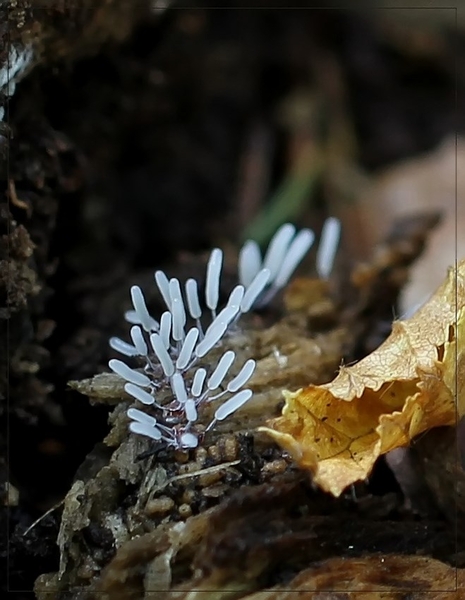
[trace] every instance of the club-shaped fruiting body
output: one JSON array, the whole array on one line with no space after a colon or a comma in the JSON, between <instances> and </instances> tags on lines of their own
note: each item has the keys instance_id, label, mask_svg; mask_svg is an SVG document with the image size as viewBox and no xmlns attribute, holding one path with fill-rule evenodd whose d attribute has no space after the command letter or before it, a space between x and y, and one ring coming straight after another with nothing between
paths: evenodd
<instances>
[{"instance_id":1,"label":"club-shaped fruiting body","mask_svg":"<svg viewBox=\"0 0 465 600\"><path fill-rule=\"evenodd\" d=\"M136 315L139 322L143 327L145 331L150 332L154 325L154 321L150 315L147 309L145 301L141 288L137 286L131 286L131 296L134 309Z\"/></svg>"},{"instance_id":2,"label":"club-shaped fruiting body","mask_svg":"<svg viewBox=\"0 0 465 600\"><path fill-rule=\"evenodd\" d=\"M147 387L151 382L150 378L136 370L131 368L127 365L121 361L117 359L113 359L109 361L109 366L111 370L125 380L129 382L143 387Z\"/></svg>"},{"instance_id":3,"label":"club-shaped fruiting body","mask_svg":"<svg viewBox=\"0 0 465 600\"><path fill-rule=\"evenodd\" d=\"M252 396L251 389L242 389L253 375L256 365L253 359L247 360L232 378L229 374L237 357L232 350L225 351L213 367L205 358L223 339L225 334L241 315L270 301L277 291L286 286L295 270L315 241L312 230L304 229L297 233L293 224L284 224L271 240L263 259L258 245L253 241L246 242L240 252L238 265L239 283L232 291L222 309L220 303L220 289L223 252L217 248L212 251L207 266L203 304L210 310L211 320L204 333L205 320L197 280L187 279L183 290L178 279L168 277L161 271L155 272L155 282L167 308L159 322L150 315L141 288L133 285L130 291L133 308L125 313L125 320L131 324L130 333L131 343L115 337L110 338L110 346L124 356L145 361L144 373L127 365L122 361L113 358L109 363L110 368L126 382L124 390L139 404L148 408L153 414L148 414L136 408L130 408L127 413L130 420L130 431L176 448L196 448L203 436L197 428L199 413L208 402L220 402L206 431L243 406ZM323 228L316 258L316 268L320 277L327 278L331 272L340 235L340 222L336 219L328 219ZM172 400L161 404L155 396L164 385L169 387ZM199 361L206 360L208 366L194 366ZM186 331L189 319L196 324Z\"/></svg>"},{"instance_id":4,"label":"club-shaped fruiting body","mask_svg":"<svg viewBox=\"0 0 465 600\"><path fill-rule=\"evenodd\" d=\"M161 441L176 448L195 448L199 442L200 435L196 428L199 408L228 394L233 394L216 409L213 420L206 429L209 430L216 422L224 419L245 404L252 396L252 391L248 389L237 391L249 381L255 369L255 361L249 359L233 379L226 384L225 380L237 356L230 349L222 355L208 379L207 370L203 367L196 369L189 386L183 373L177 369L170 378L169 383L175 402L164 406L159 405L152 394L135 383L134 372L142 376L139 381L140 385L147 384L146 376L128 367L126 369L112 363L112 367L118 371L123 378L130 378L131 382L125 383L125 391L143 405L157 410L156 418L138 409L130 408L127 412L130 422L129 428L131 432L148 437L156 441ZM224 389L218 393L212 393L220 388ZM149 390L151 385L145 385Z\"/></svg>"},{"instance_id":5,"label":"club-shaped fruiting body","mask_svg":"<svg viewBox=\"0 0 465 600\"><path fill-rule=\"evenodd\" d=\"M243 305L246 310L268 304L276 293L287 285L294 272L313 244L316 237L311 229L303 229L296 234L295 227L290 224L284 224L274 235L262 260L260 249L257 243L252 240L247 241L240 251L238 268L239 274L239 280L246 290L245 298L255 280L264 269L268 269L269 275L267 279L263 274L262 281L266 280L260 292L255 295L249 305L243 299ZM338 219L331 217L326 220L322 230L316 258L316 269L320 278L328 278L332 270L340 237L340 223Z\"/></svg>"},{"instance_id":6,"label":"club-shaped fruiting body","mask_svg":"<svg viewBox=\"0 0 465 600\"><path fill-rule=\"evenodd\" d=\"M316 266L317 272L320 278L325 279L329 277L333 267L334 261L339 243L341 231L341 224L339 220L333 217L329 217L324 223L316 258Z\"/></svg>"},{"instance_id":7,"label":"club-shaped fruiting body","mask_svg":"<svg viewBox=\"0 0 465 600\"><path fill-rule=\"evenodd\" d=\"M140 402L146 405L152 405L154 402L154 397L149 393L136 385L132 383L126 383L124 388L126 392Z\"/></svg>"},{"instance_id":8,"label":"club-shaped fruiting body","mask_svg":"<svg viewBox=\"0 0 465 600\"><path fill-rule=\"evenodd\" d=\"M223 254L221 250L216 247L212 252L207 266L206 285L206 302L207 306L211 311L214 316L218 303L221 271L223 259Z\"/></svg>"},{"instance_id":9,"label":"club-shaped fruiting body","mask_svg":"<svg viewBox=\"0 0 465 600\"><path fill-rule=\"evenodd\" d=\"M134 346L124 341L117 337L112 337L109 341L110 347L121 354L130 357L138 356L137 348Z\"/></svg>"}]
</instances>

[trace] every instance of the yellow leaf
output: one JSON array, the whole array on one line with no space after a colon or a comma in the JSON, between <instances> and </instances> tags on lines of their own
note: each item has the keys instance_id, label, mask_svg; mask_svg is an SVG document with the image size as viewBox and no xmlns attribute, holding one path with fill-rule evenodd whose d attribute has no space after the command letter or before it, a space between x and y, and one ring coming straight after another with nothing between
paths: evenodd
<instances>
[{"instance_id":1,"label":"yellow leaf","mask_svg":"<svg viewBox=\"0 0 465 600\"><path fill-rule=\"evenodd\" d=\"M319 386L311 385L294 393L284 392L286 402L281 417L271 420L262 429L291 454L298 464L313 473L315 482L335 496L339 496L346 487L368 476L378 456L398 447L408 445L414 437L433 427L456 424L457 416L465 415L465 352L463 342L465 331L465 259L457 265L457 269L450 269L446 280L429 301L409 320L394 322L391 335L378 349L351 367L341 367L339 374L331 383Z\"/></svg>"}]
</instances>

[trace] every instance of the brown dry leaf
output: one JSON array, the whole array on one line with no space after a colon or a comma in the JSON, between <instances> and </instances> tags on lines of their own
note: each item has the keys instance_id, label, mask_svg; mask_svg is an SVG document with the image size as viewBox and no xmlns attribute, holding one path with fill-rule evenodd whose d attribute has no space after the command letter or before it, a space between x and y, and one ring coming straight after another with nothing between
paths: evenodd
<instances>
[{"instance_id":1,"label":"brown dry leaf","mask_svg":"<svg viewBox=\"0 0 465 600\"><path fill-rule=\"evenodd\" d=\"M465 414L465 354L462 346L457 350L456 342L465 332L465 259L458 264L457 269L450 269L446 280L431 299L410 320L394 322L391 335L378 349L353 366L341 368L337 377L330 383L319 386L311 385L294 393L284 392L286 403L281 417L268 421L268 427L261 428L290 453L300 466L313 471L315 483L338 497L346 487L368 476L378 456L396 448L408 445L415 436L433 427L456 424L457 414ZM459 403L455 403L455 383Z\"/></svg>"}]
</instances>

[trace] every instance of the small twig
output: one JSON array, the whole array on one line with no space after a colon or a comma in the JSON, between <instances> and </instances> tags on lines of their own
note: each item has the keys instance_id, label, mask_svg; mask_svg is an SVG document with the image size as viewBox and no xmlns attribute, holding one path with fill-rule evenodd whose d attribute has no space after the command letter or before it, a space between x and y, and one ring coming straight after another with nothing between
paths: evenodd
<instances>
[{"instance_id":1,"label":"small twig","mask_svg":"<svg viewBox=\"0 0 465 600\"><path fill-rule=\"evenodd\" d=\"M65 499L62 499L61 501L53 506L35 521L24 531L23 536L25 536L41 521L50 514L56 509L60 507L64 502Z\"/></svg>"},{"instance_id":2,"label":"small twig","mask_svg":"<svg viewBox=\"0 0 465 600\"><path fill-rule=\"evenodd\" d=\"M173 477L165 482L154 490L152 490L152 494L160 491L169 485L174 482L199 476L214 473L238 464L242 461L240 459L224 463L192 472L181 474Z\"/></svg>"}]
</instances>

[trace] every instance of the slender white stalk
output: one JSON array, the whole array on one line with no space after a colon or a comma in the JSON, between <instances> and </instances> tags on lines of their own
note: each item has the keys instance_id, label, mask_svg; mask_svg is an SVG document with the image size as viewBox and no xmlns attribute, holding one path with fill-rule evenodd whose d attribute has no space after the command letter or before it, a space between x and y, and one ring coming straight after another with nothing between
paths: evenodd
<instances>
[{"instance_id":1,"label":"slender white stalk","mask_svg":"<svg viewBox=\"0 0 465 600\"><path fill-rule=\"evenodd\" d=\"M245 289L243 285L237 285L230 294L226 307L237 307L238 311L243 298L245 293Z\"/></svg>"},{"instance_id":2,"label":"slender white stalk","mask_svg":"<svg viewBox=\"0 0 465 600\"><path fill-rule=\"evenodd\" d=\"M129 310L124 313L124 319L129 323L133 325L142 325L141 320L135 310ZM150 317L150 332L158 332L159 328L159 323L152 317Z\"/></svg>"},{"instance_id":3,"label":"slender white stalk","mask_svg":"<svg viewBox=\"0 0 465 600\"><path fill-rule=\"evenodd\" d=\"M171 310L171 301L169 287L169 281L167 277L164 272L159 270L160 271L156 271L154 275L156 283L166 305L169 310Z\"/></svg>"},{"instance_id":4,"label":"slender white stalk","mask_svg":"<svg viewBox=\"0 0 465 600\"><path fill-rule=\"evenodd\" d=\"M195 350L195 354L198 358L202 358L206 354L215 346L224 335L229 325L237 314L238 310L238 306L227 306L217 316L207 330L204 338L197 346Z\"/></svg>"},{"instance_id":5,"label":"slender white stalk","mask_svg":"<svg viewBox=\"0 0 465 600\"><path fill-rule=\"evenodd\" d=\"M127 412L127 416L131 419L135 421L149 425L153 427L157 424L157 420L153 417L138 409L130 408Z\"/></svg>"},{"instance_id":6,"label":"slender white stalk","mask_svg":"<svg viewBox=\"0 0 465 600\"><path fill-rule=\"evenodd\" d=\"M181 303L178 301L174 301L172 307L172 335L173 339L177 342L181 342L184 338L184 327L183 323Z\"/></svg>"},{"instance_id":7,"label":"slender white stalk","mask_svg":"<svg viewBox=\"0 0 465 600\"><path fill-rule=\"evenodd\" d=\"M270 279L270 269L264 268L257 274L245 293L240 306L240 311L243 313L248 312L256 301L265 288L268 283Z\"/></svg>"},{"instance_id":8,"label":"slender white stalk","mask_svg":"<svg viewBox=\"0 0 465 600\"><path fill-rule=\"evenodd\" d=\"M186 368L189 363L193 353L196 344L199 337L199 330L195 327L190 329L185 338L178 358L176 362L176 369L182 370Z\"/></svg>"},{"instance_id":9,"label":"slender white stalk","mask_svg":"<svg viewBox=\"0 0 465 600\"><path fill-rule=\"evenodd\" d=\"M138 286L131 286L131 297L134 309L139 319L141 324L145 331L150 332L152 328L153 323L153 319L150 315L146 306L145 300L141 288Z\"/></svg>"},{"instance_id":10,"label":"slender white stalk","mask_svg":"<svg viewBox=\"0 0 465 600\"><path fill-rule=\"evenodd\" d=\"M270 280L273 280L277 274L281 266L290 244L295 234L295 227L291 224L288 223L281 226L277 232L273 237L268 247L263 263L263 268L266 268L270 270Z\"/></svg>"},{"instance_id":11,"label":"slender white stalk","mask_svg":"<svg viewBox=\"0 0 465 600\"><path fill-rule=\"evenodd\" d=\"M239 306L235 305L228 305L224 308L220 312L212 322L208 328L205 335L208 336L219 327L226 326L227 328L239 311Z\"/></svg>"},{"instance_id":12,"label":"slender white stalk","mask_svg":"<svg viewBox=\"0 0 465 600\"><path fill-rule=\"evenodd\" d=\"M176 398L181 404L185 404L187 400L187 393L183 377L180 373L175 373L171 379L171 386L173 391Z\"/></svg>"},{"instance_id":13,"label":"slender white stalk","mask_svg":"<svg viewBox=\"0 0 465 600\"><path fill-rule=\"evenodd\" d=\"M197 346L195 350L195 355L199 358L201 358L207 354L220 340L224 335L228 326L224 323L219 323L209 332L208 336L207 333L204 338Z\"/></svg>"},{"instance_id":14,"label":"slender white stalk","mask_svg":"<svg viewBox=\"0 0 465 600\"><path fill-rule=\"evenodd\" d=\"M159 361L166 376L169 377L173 375L175 368L170 356L167 350L164 345L163 341L159 334L152 334L150 337L151 344L156 355Z\"/></svg>"},{"instance_id":15,"label":"slender white stalk","mask_svg":"<svg viewBox=\"0 0 465 600\"><path fill-rule=\"evenodd\" d=\"M340 239L341 227L340 221L336 218L330 216L325 222L323 226L319 245L316 258L316 269L320 278L327 279L331 273Z\"/></svg>"},{"instance_id":16,"label":"slender white stalk","mask_svg":"<svg viewBox=\"0 0 465 600\"><path fill-rule=\"evenodd\" d=\"M136 348L139 355L144 356L148 356L148 348L141 330L140 326L135 325L131 329L130 333L133 343Z\"/></svg>"},{"instance_id":17,"label":"slender white stalk","mask_svg":"<svg viewBox=\"0 0 465 600\"><path fill-rule=\"evenodd\" d=\"M218 364L208 381L207 386L209 390L213 390L219 387L224 379L229 369L233 363L235 359L235 352L231 351L227 351L222 357L218 363Z\"/></svg>"},{"instance_id":18,"label":"slender white stalk","mask_svg":"<svg viewBox=\"0 0 465 600\"><path fill-rule=\"evenodd\" d=\"M232 393L236 392L247 383L253 374L256 366L256 362L252 359L249 359L244 365L236 376L228 383L227 387L227 391Z\"/></svg>"},{"instance_id":19,"label":"slender white stalk","mask_svg":"<svg viewBox=\"0 0 465 600\"><path fill-rule=\"evenodd\" d=\"M186 417L188 422L192 423L196 421L197 419L197 411L195 401L192 399L188 399L185 403L184 409Z\"/></svg>"},{"instance_id":20,"label":"slender white stalk","mask_svg":"<svg viewBox=\"0 0 465 600\"><path fill-rule=\"evenodd\" d=\"M191 389L192 396L197 397L201 396L205 380L207 375L207 371L203 368L199 368L195 373Z\"/></svg>"},{"instance_id":21,"label":"slender white stalk","mask_svg":"<svg viewBox=\"0 0 465 600\"><path fill-rule=\"evenodd\" d=\"M236 394L229 399L218 408L214 414L215 420L219 421L223 420L237 410L247 402L252 396L252 390L246 389Z\"/></svg>"},{"instance_id":22,"label":"slender white stalk","mask_svg":"<svg viewBox=\"0 0 465 600\"><path fill-rule=\"evenodd\" d=\"M211 253L207 266L206 283L206 304L213 314L216 310L218 304L220 279L223 259L223 253L220 249L216 248Z\"/></svg>"},{"instance_id":23,"label":"slender white stalk","mask_svg":"<svg viewBox=\"0 0 465 600\"><path fill-rule=\"evenodd\" d=\"M168 350L170 347L170 337L171 333L172 317L171 312L165 311L162 315L160 321L160 336L162 340L164 347Z\"/></svg>"},{"instance_id":24,"label":"slender white stalk","mask_svg":"<svg viewBox=\"0 0 465 600\"><path fill-rule=\"evenodd\" d=\"M187 302L189 313L193 319L200 319L202 312L199 301L198 290L198 285L196 280L191 278L187 280L185 286Z\"/></svg>"},{"instance_id":25,"label":"slender white stalk","mask_svg":"<svg viewBox=\"0 0 465 600\"><path fill-rule=\"evenodd\" d=\"M156 441L158 441L162 438L162 434L160 430L155 427L149 425L145 423L142 423L134 421L129 424L129 430L134 433L144 436L148 437Z\"/></svg>"},{"instance_id":26,"label":"slender white stalk","mask_svg":"<svg viewBox=\"0 0 465 600\"><path fill-rule=\"evenodd\" d=\"M314 234L310 229L305 229L300 231L291 244L274 281L273 286L279 289L286 285L296 268L312 245L314 240Z\"/></svg>"},{"instance_id":27,"label":"slender white stalk","mask_svg":"<svg viewBox=\"0 0 465 600\"><path fill-rule=\"evenodd\" d=\"M171 278L169 281L169 290L171 305L172 306L173 301L179 301L183 306L183 301L180 284L179 280L176 278Z\"/></svg>"},{"instance_id":28,"label":"slender white stalk","mask_svg":"<svg viewBox=\"0 0 465 600\"><path fill-rule=\"evenodd\" d=\"M172 336L175 341L182 341L184 338L184 328L186 321L186 316L183 299L182 297L179 280L172 278L169 283L169 289L171 302L172 324Z\"/></svg>"}]
</instances>

